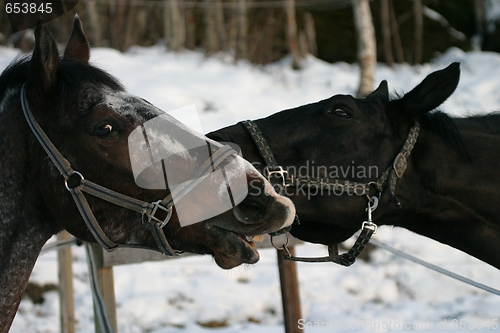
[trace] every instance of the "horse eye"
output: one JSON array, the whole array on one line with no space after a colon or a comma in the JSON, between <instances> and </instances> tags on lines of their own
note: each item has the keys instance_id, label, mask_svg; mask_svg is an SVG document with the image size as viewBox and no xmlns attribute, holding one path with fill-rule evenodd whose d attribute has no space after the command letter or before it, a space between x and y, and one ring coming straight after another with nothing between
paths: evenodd
<instances>
[{"instance_id":1,"label":"horse eye","mask_svg":"<svg viewBox=\"0 0 500 333\"><path fill-rule=\"evenodd\" d=\"M344 119L350 118L350 116L347 112L340 108L336 108L333 112L329 112L332 113L336 116L342 118L346 118Z\"/></svg>"},{"instance_id":2,"label":"horse eye","mask_svg":"<svg viewBox=\"0 0 500 333\"><path fill-rule=\"evenodd\" d=\"M110 124L105 124L101 126L100 126L95 129L95 135L102 137L104 137L108 135L113 132L113 126Z\"/></svg>"}]
</instances>

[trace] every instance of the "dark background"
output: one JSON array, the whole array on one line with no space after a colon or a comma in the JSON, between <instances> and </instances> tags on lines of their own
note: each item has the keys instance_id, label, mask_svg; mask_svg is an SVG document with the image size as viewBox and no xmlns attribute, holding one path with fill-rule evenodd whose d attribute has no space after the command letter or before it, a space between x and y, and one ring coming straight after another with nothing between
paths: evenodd
<instances>
[{"instance_id":1,"label":"dark background","mask_svg":"<svg viewBox=\"0 0 500 333\"><path fill-rule=\"evenodd\" d=\"M110 47L125 51L132 45L149 46L165 40L164 25L165 18L163 8L168 1L148 0L93 0L97 13L101 38L97 40L95 31L96 27L92 26L89 11L90 0L80 0L77 6L65 15L49 23L52 32L59 43L64 44L71 30L73 15L77 12L82 19L84 27L92 46L101 46ZM421 0L424 6L437 12L448 22L447 26L424 15L422 57L422 62L426 62L453 46L469 52L472 48L472 37L481 36L481 50L500 52L500 22L489 23L476 17L475 1L492 1L490 0ZM356 39L353 20L353 11L349 0L322 0L296 1L296 16L299 33L304 27L304 13L312 14L316 34L317 56L322 59L331 62L343 61L356 62ZM243 57L254 63L262 64L278 60L289 53L286 38L286 18L283 5L279 1L258 0L249 2L247 14L248 32L245 43L247 50ZM216 50L208 50L206 38L207 24L207 11L215 0L187 1L178 0L189 37L182 47L188 49L198 49L210 54L219 51L232 52L235 44L228 41L238 15L234 6L238 0L219 0L223 5L223 23L227 41L222 41ZM413 63L414 46L414 33L413 0L390 0L393 4L405 62ZM14 46L28 51L33 47L33 33L28 30L13 34L2 3L0 10L0 45ZM377 39L378 62L385 62L381 35L380 0L371 0L370 3ZM464 35L465 39L455 38L449 29L454 29Z\"/></svg>"}]
</instances>

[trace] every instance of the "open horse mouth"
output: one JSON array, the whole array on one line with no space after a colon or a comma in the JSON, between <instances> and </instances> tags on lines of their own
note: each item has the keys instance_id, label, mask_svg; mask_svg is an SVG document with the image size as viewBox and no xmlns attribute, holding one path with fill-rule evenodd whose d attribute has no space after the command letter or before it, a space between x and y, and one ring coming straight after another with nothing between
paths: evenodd
<instances>
[{"instance_id":1,"label":"open horse mouth","mask_svg":"<svg viewBox=\"0 0 500 333\"><path fill-rule=\"evenodd\" d=\"M243 234L230 231L216 226L212 226L211 231L216 234L220 241L219 246L212 248L212 255L218 266L224 269L230 269L240 265L241 264L253 264L259 261L260 255L256 247L255 242L260 242L264 239L264 235L247 236Z\"/></svg>"},{"instance_id":2,"label":"open horse mouth","mask_svg":"<svg viewBox=\"0 0 500 333\"><path fill-rule=\"evenodd\" d=\"M212 254L216 262L221 268L228 269L235 267L243 263L250 264L256 263L260 258L260 256L255 243L262 242L264 238L264 234L276 231L286 227L292 224L295 217L295 208L290 199L278 195L269 183L265 182L262 185L266 195L264 197L250 195L239 205L234 208L231 213L241 222L236 224L227 224L220 219L208 223L207 228L212 232L216 234L218 238L218 242L217 246L212 248ZM248 218L241 218L244 216L251 216ZM255 211L249 214L249 210Z\"/></svg>"}]
</instances>

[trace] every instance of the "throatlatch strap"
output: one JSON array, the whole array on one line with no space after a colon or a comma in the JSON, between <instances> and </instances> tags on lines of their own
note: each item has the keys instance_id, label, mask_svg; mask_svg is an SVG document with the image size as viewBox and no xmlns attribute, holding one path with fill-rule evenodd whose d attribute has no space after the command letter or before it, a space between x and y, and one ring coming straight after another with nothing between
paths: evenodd
<instances>
[{"instance_id":1,"label":"throatlatch strap","mask_svg":"<svg viewBox=\"0 0 500 333\"><path fill-rule=\"evenodd\" d=\"M81 215L87 227L91 232L93 236L100 245L107 251L111 251L117 248L119 246L109 239L101 228L92 212L87 200L82 193L79 188L72 188L70 192Z\"/></svg>"},{"instance_id":2,"label":"throatlatch strap","mask_svg":"<svg viewBox=\"0 0 500 333\"><path fill-rule=\"evenodd\" d=\"M420 125L418 121L415 121L414 125L411 129L409 134L400 152L396 157L393 164L390 168L390 173L388 181L389 195L392 202L399 208L401 208L401 203L395 194L397 180L402 178L405 172L407 167L408 159L416 143L419 136L420 129Z\"/></svg>"}]
</instances>

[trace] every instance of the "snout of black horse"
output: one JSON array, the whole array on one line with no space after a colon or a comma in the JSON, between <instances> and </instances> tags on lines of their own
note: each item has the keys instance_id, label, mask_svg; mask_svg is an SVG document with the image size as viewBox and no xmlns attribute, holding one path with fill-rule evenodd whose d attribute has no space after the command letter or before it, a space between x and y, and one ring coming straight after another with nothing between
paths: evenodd
<instances>
[{"instance_id":1,"label":"snout of black horse","mask_svg":"<svg viewBox=\"0 0 500 333\"><path fill-rule=\"evenodd\" d=\"M283 199L292 202L289 199L278 195L279 187L275 188L268 182L264 183L262 173L257 176L251 176L247 175L248 191L248 195L243 202L242 202L233 209L234 216L243 223L252 224L258 221L264 212L270 213L270 217L274 216L274 221L283 220L283 214L288 213L287 223L281 225L271 231L264 231L260 227L257 234L267 233L271 235L279 235L291 230L293 225L298 225L299 221L295 210L295 206L293 206L294 211L292 213L289 209L283 210ZM238 151L245 152L244 158L252 163L258 169L262 169L258 166L265 166L265 162L261 160L261 155L255 151L255 145L246 131L245 132L240 124L207 134L210 139L237 147ZM270 207L270 198L278 198L278 202L275 208ZM243 216L251 217L244 220Z\"/></svg>"}]
</instances>

